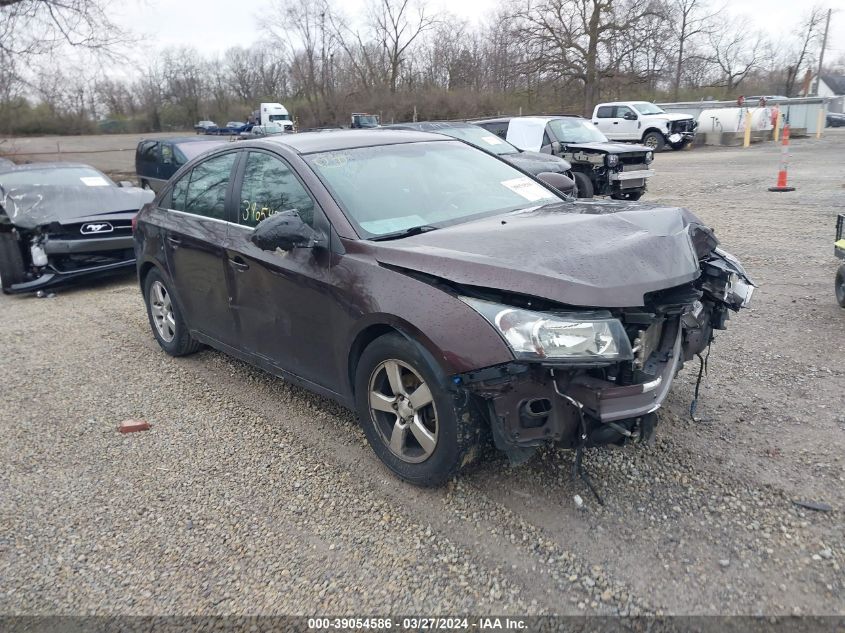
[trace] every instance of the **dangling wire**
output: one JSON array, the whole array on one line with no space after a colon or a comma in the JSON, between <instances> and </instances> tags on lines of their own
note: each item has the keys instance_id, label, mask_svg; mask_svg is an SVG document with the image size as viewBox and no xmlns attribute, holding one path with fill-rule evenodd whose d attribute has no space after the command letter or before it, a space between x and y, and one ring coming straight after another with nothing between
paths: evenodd
<instances>
[{"instance_id":1,"label":"dangling wire","mask_svg":"<svg viewBox=\"0 0 845 633\"><path fill-rule=\"evenodd\" d=\"M703 358L700 352L696 355L700 361L700 365L694 392L694 396L689 409L689 413L690 417L693 422L701 422L705 419L695 417L699 395L700 387L702 382L703 376L708 373L708 364L710 352L712 344L712 337L711 341L708 345L706 354Z\"/></svg>"}]
</instances>

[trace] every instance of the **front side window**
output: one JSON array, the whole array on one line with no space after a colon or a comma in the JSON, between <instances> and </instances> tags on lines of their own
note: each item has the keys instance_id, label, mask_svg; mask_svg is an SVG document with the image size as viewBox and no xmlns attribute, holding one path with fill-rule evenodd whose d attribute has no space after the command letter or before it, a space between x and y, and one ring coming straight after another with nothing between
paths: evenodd
<instances>
[{"instance_id":1,"label":"front side window","mask_svg":"<svg viewBox=\"0 0 845 633\"><path fill-rule=\"evenodd\" d=\"M231 152L210 159L198 164L173 185L170 208L205 217L226 220L225 213L225 200L232 169L238 153Z\"/></svg>"},{"instance_id":2,"label":"front side window","mask_svg":"<svg viewBox=\"0 0 845 633\"><path fill-rule=\"evenodd\" d=\"M314 202L288 165L278 158L262 152L250 152L248 155L239 202L238 223L245 226L253 227L263 220L281 211L295 210L304 222L313 226L314 216Z\"/></svg>"},{"instance_id":3,"label":"front side window","mask_svg":"<svg viewBox=\"0 0 845 633\"><path fill-rule=\"evenodd\" d=\"M429 141L341 150L307 155L305 159L327 186L345 213L365 237L377 237L423 226L445 226L477 218L561 201L557 194L504 162L487 153L457 141Z\"/></svg>"},{"instance_id":4,"label":"front side window","mask_svg":"<svg viewBox=\"0 0 845 633\"><path fill-rule=\"evenodd\" d=\"M626 106L617 106L616 111L616 118L625 118L626 116L633 115L636 117L636 115L630 107Z\"/></svg>"}]
</instances>

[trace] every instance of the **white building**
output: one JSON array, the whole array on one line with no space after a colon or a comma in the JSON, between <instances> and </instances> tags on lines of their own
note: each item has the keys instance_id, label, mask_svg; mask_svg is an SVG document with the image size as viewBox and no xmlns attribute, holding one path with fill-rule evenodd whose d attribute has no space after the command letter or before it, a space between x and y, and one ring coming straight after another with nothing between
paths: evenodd
<instances>
[{"instance_id":1,"label":"white building","mask_svg":"<svg viewBox=\"0 0 845 633\"><path fill-rule=\"evenodd\" d=\"M833 112L841 112L845 111L845 75L821 75L819 80L817 93L819 97L830 97L832 98L828 105L828 111Z\"/></svg>"}]
</instances>

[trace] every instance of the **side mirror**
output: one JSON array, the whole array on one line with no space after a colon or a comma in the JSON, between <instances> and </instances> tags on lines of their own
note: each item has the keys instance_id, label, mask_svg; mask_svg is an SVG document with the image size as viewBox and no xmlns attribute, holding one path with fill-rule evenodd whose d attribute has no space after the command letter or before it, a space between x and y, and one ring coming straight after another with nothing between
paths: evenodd
<instances>
[{"instance_id":1,"label":"side mirror","mask_svg":"<svg viewBox=\"0 0 845 633\"><path fill-rule=\"evenodd\" d=\"M543 172L537 175L537 178L546 184L558 190L567 195L573 195L575 188L575 181L564 174L552 172Z\"/></svg>"},{"instance_id":2,"label":"side mirror","mask_svg":"<svg viewBox=\"0 0 845 633\"><path fill-rule=\"evenodd\" d=\"M256 227L250 239L259 248L266 251L274 251L278 248L284 251L290 251L296 248L311 248L317 245L319 241L319 235L308 225L304 222L295 210L288 210L279 212L260 222Z\"/></svg>"},{"instance_id":3,"label":"side mirror","mask_svg":"<svg viewBox=\"0 0 845 633\"><path fill-rule=\"evenodd\" d=\"M630 121L637 120L638 118L636 114L632 112L629 112L625 114L623 118Z\"/></svg>"},{"instance_id":4,"label":"side mirror","mask_svg":"<svg viewBox=\"0 0 845 633\"><path fill-rule=\"evenodd\" d=\"M561 152L561 143L558 141L553 141L551 145L552 151L552 153L556 155L557 154Z\"/></svg>"}]
</instances>

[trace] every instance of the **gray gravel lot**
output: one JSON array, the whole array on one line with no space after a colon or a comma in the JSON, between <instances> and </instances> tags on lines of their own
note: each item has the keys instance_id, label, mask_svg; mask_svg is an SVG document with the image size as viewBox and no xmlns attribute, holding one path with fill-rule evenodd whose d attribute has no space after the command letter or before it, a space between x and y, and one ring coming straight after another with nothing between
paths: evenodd
<instances>
[{"instance_id":1,"label":"gray gravel lot","mask_svg":"<svg viewBox=\"0 0 845 633\"><path fill-rule=\"evenodd\" d=\"M845 614L845 472L845 312L834 303L833 223L837 212L845 211L845 131L829 131L823 139L794 140L790 178L796 193L767 193L776 176L779 148L770 143L748 149L703 149L659 155L649 199L690 207L715 228L725 247L739 256L761 287L750 309L735 317L714 345L698 411L704 422L692 423L687 414L697 368L691 364L680 374L651 445L591 451L585 461L607 504L600 507L581 482L571 481L572 452L548 450L516 470L496 453L442 490L419 490L398 481L380 466L349 411L212 350L176 360L160 351L149 330L140 293L131 277L69 289L52 299L0 296L0 613L239 614L510 613ZM115 427L126 418L147 418L151 431L121 436ZM815 512L794 505L796 499L829 503L833 512Z\"/></svg>"}]
</instances>

